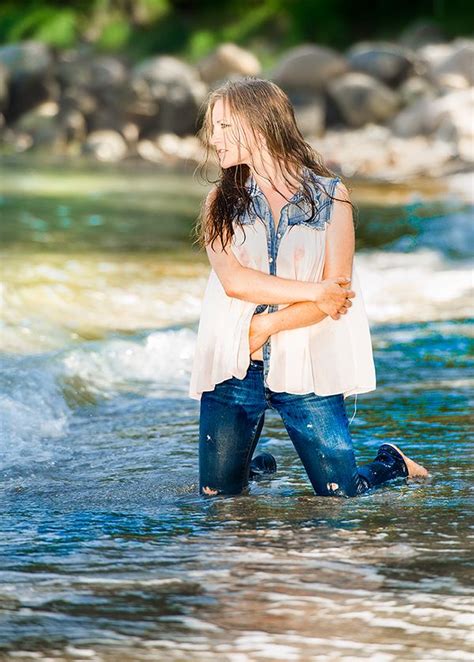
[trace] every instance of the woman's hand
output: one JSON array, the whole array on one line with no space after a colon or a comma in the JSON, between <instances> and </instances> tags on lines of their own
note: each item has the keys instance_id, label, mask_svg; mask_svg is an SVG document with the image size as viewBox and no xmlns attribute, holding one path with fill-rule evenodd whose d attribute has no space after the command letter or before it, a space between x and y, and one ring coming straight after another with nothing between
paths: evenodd
<instances>
[{"instance_id":1,"label":"woman's hand","mask_svg":"<svg viewBox=\"0 0 474 662\"><path fill-rule=\"evenodd\" d=\"M250 325L249 336L250 354L252 354L261 347L262 347L271 335L271 322L269 313L260 313L258 314L254 314Z\"/></svg>"},{"instance_id":2,"label":"woman's hand","mask_svg":"<svg viewBox=\"0 0 474 662\"><path fill-rule=\"evenodd\" d=\"M330 278L317 283L318 288L317 293L317 307L324 313L337 320L343 315L347 313L352 304L350 299L356 296L355 292L341 286L347 285L351 282L350 278L342 277L337 278ZM249 330L249 343L250 355L262 347L271 335L279 331L278 322L278 314L268 313L253 314Z\"/></svg>"},{"instance_id":3,"label":"woman's hand","mask_svg":"<svg viewBox=\"0 0 474 662\"><path fill-rule=\"evenodd\" d=\"M319 308L333 319L339 319L341 314L345 314L352 303L350 299L356 296L355 292L345 287L351 282L350 278L344 277L329 278L317 283L317 292L314 300L317 304Z\"/></svg>"}]
</instances>

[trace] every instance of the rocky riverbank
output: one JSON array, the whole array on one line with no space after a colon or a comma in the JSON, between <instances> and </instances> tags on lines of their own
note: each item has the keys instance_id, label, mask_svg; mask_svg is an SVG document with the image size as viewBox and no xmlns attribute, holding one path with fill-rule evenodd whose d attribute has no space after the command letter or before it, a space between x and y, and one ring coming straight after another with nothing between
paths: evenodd
<instances>
[{"instance_id":1,"label":"rocky riverbank","mask_svg":"<svg viewBox=\"0 0 474 662\"><path fill-rule=\"evenodd\" d=\"M343 53L313 44L300 45L284 54L269 72L264 70L255 55L228 42L194 66L170 55L159 55L133 65L123 57L98 54L87 48L59 52L33 41L0 47L0 138L2 154L31 152L70 157L88 155L95 160L112 162L137 159L165 165L196 164L202 157L203 148L196 136L200 107L208 92L226 78L253 75L273 80L287 92L294 105L299 126L309 142L324 156L329 166L345 175L400 181L415 176L439 176L472 169L474 158L473 140L474 78L474 41L462 38L446 43L420 32L397 42L360 42Z\"/></svg>"}]
</instances>

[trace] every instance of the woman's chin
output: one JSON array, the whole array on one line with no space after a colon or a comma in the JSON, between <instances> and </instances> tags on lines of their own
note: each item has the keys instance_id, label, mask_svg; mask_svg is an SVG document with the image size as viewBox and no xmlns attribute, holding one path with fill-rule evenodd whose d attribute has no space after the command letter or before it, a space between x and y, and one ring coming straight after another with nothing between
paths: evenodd
<instances>
[{"instance_id":1,"label":"woman's chin","mask_svg":"<svg viewBox=\"0 0 474 662\"><path fill-rule=\"evenodd\" d=\"M220 167L223 169L227 169L231 167L234 167L243 163L236 160L233 160L224 158L224 159L220 161Z\"/></svg>"}]
</instances>

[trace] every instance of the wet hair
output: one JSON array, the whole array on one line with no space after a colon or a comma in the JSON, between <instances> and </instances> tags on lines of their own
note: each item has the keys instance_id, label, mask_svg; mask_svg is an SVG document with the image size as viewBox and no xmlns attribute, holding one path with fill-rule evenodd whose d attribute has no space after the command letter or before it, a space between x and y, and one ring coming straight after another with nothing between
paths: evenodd
<instances>
[{"instance_id":1,"label":"wet hair","mask_svg":"<svg viewBox=\"0 0 474 662\"><path fill-rule=\"evenodd\" d=\"M306 142L297 125L292 104L283 90L271 81L250 76L234 80L229 80L210 92L200 109L199 120L202 124L198 134L205 148L205 154L197 169L204 181L215 185L214 193L203 201L193 233L196 238L194 242L203 247L214 242L219 237L224 248L234 235L233 220L238 222L241 215L248 211L251 203L251 196L245 185L251 171L247 164L240 164L226 168L221 168L216 181L206 175L210 154L215 154L211 141L212 133L212 111L218 99L222 100L230 119L239 121L241 117L257 143L263 138L270 154L279 166L285 181L291 189L292 183L287 177L287 173L299 182L304 198L311 204L312 218L317 212L311 190L303 175L303 168L307 168L316 174L325 177L339 177L325 165L321 155ZM331 195L322 186L314 183L332 199L347 202L355 209L353 203L348 199L342 200ZM234 130L234 122L231 123L232 137L238 145L245 145Z\"/></svg>"}]
</instances>

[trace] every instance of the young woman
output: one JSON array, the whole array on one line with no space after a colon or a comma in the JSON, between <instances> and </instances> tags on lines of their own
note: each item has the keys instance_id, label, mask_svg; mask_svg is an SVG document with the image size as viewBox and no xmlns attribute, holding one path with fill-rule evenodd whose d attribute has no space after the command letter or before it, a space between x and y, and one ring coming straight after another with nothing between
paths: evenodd
<instances>
[{"instance_id":1,"label":"young woman","mask_svg":"<svg viewBox=\"0 0 474 662\"><path fill-rule=\"evenodd\" d=\"M376 382L369 325L353 260L355 243L352 205L346 185L325 166L297 128L293 108L286 94L271 81L248 77L227 83L211 92L207 100L201 132L205 144L217 154L221 169L220 176L203 205L196 231L200 245L205 247L212 268L204 295L189 392L190 397L200 400L199 478L201 495L238 494L247 488L251 470L265 469L270 453L250 461L261 432L267 407L278 411L317 495L354 496L394 478L427 476L428 472L391 444L383 444L372 463L357 467L344 400L349 395L375 390Z\"/></svg>"}]
</instances>

